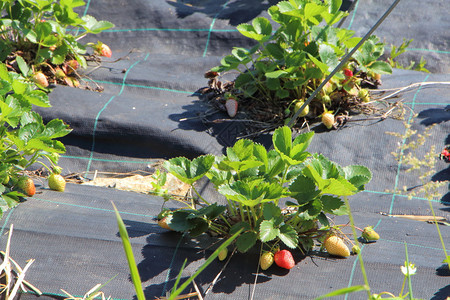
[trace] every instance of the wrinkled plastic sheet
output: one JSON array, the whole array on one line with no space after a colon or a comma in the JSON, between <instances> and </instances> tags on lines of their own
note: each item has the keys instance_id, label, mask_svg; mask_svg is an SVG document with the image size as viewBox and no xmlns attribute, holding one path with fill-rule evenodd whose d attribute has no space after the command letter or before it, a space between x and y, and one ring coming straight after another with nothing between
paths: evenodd
<instances>
[{"instance_id":1,"label":"wrinkled plastic sheet","mask_svg":"<svg viewBox=\"0 0 450 300\"><path fill-rule=\"evenodd\" d=\"M219 155L239 137L248 133L246 123L237 121L214 123L208 121L226 117L225 112L203 117L210 108L195 91L207 84L203 75L235 46L249 47L253 43L236 32L235 26L261 15L266 16L265 10L276 1L165 1L143 1L89 1L87 14L114 22L117 26L97 37L113 49L113 58L104 60L100 69L91 67L89 77L104 88L104 93L58 86L49 94L53 108L38 109L45 119L62 118L74 131L62 140L68 149L60 161L65 173L77 172L90 179L95 171L124 172L150 169L155 161L182 155L191 158L207 153ZM188 263L182 276L183 280L195 272L217 245L212 237L202 236L197 239L161 229L154 219L164 202L160 197L69 183L65 193L50 191L44 180L37 180L38 193L3 215L1 249L5 248L7 231L14 224L10 255L23 267L30 258L36 259L25 278L44 292L47 298L62 298L62 289L80 297L98 283L104 283L114 277L102 290L115 299L133 299L135 294L119 235L111 201L117 205L127 227L147 299L164 296L171 288L185 259ZM435 225L408 219L389 217L382 214L430 215L429 202L419 196L410 200L389 190L418 185L417 176L404 173L405 168L390 155L402 141L384 132L389 131L403 133L405 129L402 121L389 118L383 121L367 119L348 123L338 131L327 131L319 125L310 127L317 132L309 150L323 154L341 165L362 164L372 169L373 178L364 191L349 199L357 227L372 225L382 238L375 243L363 245L362 255L372 291L399 293L404 278L399 268L405 262L405 242L408 248L409 260L417 266L417 274L412 277L414 297L426 299L444 299L450 295L449 275L442 263L444 254ZM383 89L399 88L415 83L429 83L400 93L408 122L412 111L418 114L411 126L421 132L433 124L432 134L419 154L424 154L430 145L436 145L437 151L450 141L449 86L430 82L449 82L448 19L444 13L445 1L403 1L375 33L389 43L398 44L402 37L414 38L413 50L408 53L407 60L427 58L432 74L399 70L383 78ZM316 251L305 257L295 250L296 265L290 272L274 267L256 276L259 249L254 249L248 254L235 253L205 299L311 299L340 288L364 283L357 258L337 259ZM360 1L343 25L363 35L392 3L388 1ZM225 264L215 261L194 281L204 293ZM450 195L445 187L442 198L431 202L437 216L449 219ZM450 166L439 160L432 180L450 180ZM209 183L203 182L202 190L205 197L217 197ZM447 250L450 233L447 226L440 225ZM366 299L366 294L359 292L340 299ZM259 137L258 141L268 146L271 138L269 134ZM348 223L347 217L335 218L337 224ZM178 207L177 203L167 203L168 207ZM29 292L22 298L35 298ZM193 291L192 284L186 292Z\"/></svg>"}]
</instances>

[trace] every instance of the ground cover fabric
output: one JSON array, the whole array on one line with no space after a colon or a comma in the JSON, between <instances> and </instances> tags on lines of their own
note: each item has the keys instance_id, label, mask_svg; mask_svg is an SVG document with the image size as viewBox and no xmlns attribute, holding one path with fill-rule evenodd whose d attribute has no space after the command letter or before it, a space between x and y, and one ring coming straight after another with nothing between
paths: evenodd
<instances>
[{"instance_id":1,"label":"ground cover fabric","mask_svg":"<svg viewBox=\"0 0 450 300\"><path fill-rule=\"evenodd\" d=\"M62 118L74 131L63 139L68 151L60 160L65 174L74 172L91 179L95 171L112 172L149 171L156 161L182 155L192 158L205 153L220 154L246 132L245 122L210 123L206 121L227 116L221 113L202 118L202 114L210 108L196 92L207 83L203 75L235 46L250 47L253 43L239 34L234 27L258 16L267 16L266 9L277 1L242 0L142 1L93 1L87 2L84 13L115 23L116 27L97 36L113 50L112 59L105 59L100 67L86 71L93 83L104 87L103 93L58 86L50 94L52 109L38 109L45 119ZM96 284L105 282L117 275L102 291L114 299L131 299L135 296L112 208L111 200L116 204L128 228L147 299L164 296L170 289L185 258L189 260L182 279L192 274L211 253L211 249L203 250L213 241L205 236L197 240L158 228L154 218L161 208L162 200L158 197L97 187L69 184L65 193L50 191L44 181L37 180L38 193L3 216L0 243L4 250L7 230L14 224L11 255L22 267L29 258L37 259L25 278L44 292L48 298L62 297L61 288L75 295L81 296ZM326 131L320 126L311 126L317 132L309 152L319 152L342 165L363 164L371 169L373 176L365 191L350 199L357 226L373 225L382 238L378 242L363 246L362 254L372 290L376 292L388 291L398 294L403 280L400 268L405 259L404 242L408 245L409 259L417 266L417 274L412 277L414 296L425 299L444 299L450 295L449 274L442 265L444 254L434 224L392 217L381 214L430 215L428 202L422 197L409 198L386 191L417 184L417 177L404 173L404 166L393 159L391 154L402 141L384 133L388 131L405 132L403 122L389 118L381 122L374 120L351 122L338 131ZM413 1L401 2L375 33L389 44L399 44L403 37L414 40L401 62L418 61L423 55L432 74L400 70L382 78L382 89L403 87L415 83L431 84L407 90L400 95L407 109L405 117L420 133L434 123L432 134L425 146L436 145L438 149L450 142L450 106L449 83L449 22L446 12L446 1ZM206 299L290 299L311 299L340 288L363 283L356 256L337 260L316 252L304 258L296 252L297 266L288 272L275 268L258 275L255 286L255 275L258 259L257 250L247 254L235 254ZM354 30L362 37L393 2L360 0L343 25ZM215 262L195 280L201 291L206 291L224 263ZM445 188L443 198L431 201L436 214L449 220L450 195ZM449 165L439 160L434 180L450 179ZM448 227L441 224L440 229L447 247L450 235ZM214 190L205 182L204 196L214 197ZM356 293L340 299L364 299L366 294ZM264 135L258 140L267 145L271 135ZM336 222L347 222L346 218L337 218ZM36 298L31 293L23 298ZM411 120L412 112L419 114Z\"/></svg>"}]
</instances>

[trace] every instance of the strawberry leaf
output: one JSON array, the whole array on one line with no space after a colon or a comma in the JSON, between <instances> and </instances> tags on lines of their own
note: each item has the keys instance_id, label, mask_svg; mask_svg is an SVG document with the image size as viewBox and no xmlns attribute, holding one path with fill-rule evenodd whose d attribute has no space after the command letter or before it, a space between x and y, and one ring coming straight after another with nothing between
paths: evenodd
<instances>
[{"instance_id":1,"label":"strawberry leaf","mask_svg":"<svg viewBox=\"0 0 450 300\"><path fill-rule=\"evenodd\" d=\"M343 207L344 203L340 198L328 195L324 195L319 199L322 201L323 207L323 211L327 213L333 213L333 211L339 209L342 205Z\"/></svg>"},{"instance_id":2,"label":"strawberry leaf","mask_svg":"<svg viewBox=\"0 0 450 300\"><path fill-rule=\"evenodd\" d=\"M284 161L291 165L295 165L300 163L304 161L310 154L304 151L309 144L314 134L313 132L307 133L300 135L292 143L292 135L291 130L288 126L283 126L283 127L276 129L273 135L273 144L276 151L280 154Z\"/></svg>"},{"instance_id":3,"label":"strawberry leaf","mask_svg":"<svg viewBox=\"0 0 450 300\"><path fill-rule=\"evenodd\" d=\"M267 242L272 240L276 238L280 233L280 229L276 227L275 228L274 221L272 220L265 220L263 221L262 221L260 226L259 229L260 240L263 242Z\"/></svg>"},{"instance_id":4,"label":"strawberry leaf","mask_svg":"<svg viewBox=\"0 0 450 300\"><path fill-rule=\"evenodd\" d=\"M289 191L292 192L290 196L296 199L300 205L308 202L312 200L317 197L320 193L320 191L316 189L316 186L313 180L303 175L300 175L293 181L289 187Z\"/></svg>"},{"instance_id":5,"label":"strawberry leaf","mask_svg":"<svg viewBox=\"0 0 450 300\"><path fill-rule=\"evenodd\" d=\"M196 225L192 220L188 219L189 214L191 213L189 211L179 210L180 211L176 211L172 214L172 218L167 221L167 223L171 229L181 232L187 231L191 229Z\"/></svg>"},{"instance_id":6,"label":"strawberry leaf","mask_svg":"<svg viewBox=\"0 0 450 300\"><path fill-rule=\"evenodd\" d=\"M184 182L188 184L192 184L196 181L204 176L211 168L214 162L214 156L210 155L204 155L196 158L191 161L185 157L181 157L173 158L165 162L164 162L163 166L171 173L179 179Z\"/></svg>"},{"instance_id":7,"label":"strawberry leaf","mask_svg":"<svg viewBox=\"0 0 450 300\"><path fill-rule=\"evenodd\" d=\"M237 248L241 253L245 253L246 252L256 244L257 238L257 233L253 231L247 231L242 234L237 238L236 243Z\"/></svg>"},{"instance_id":8,"label":"strawberry leaf","mask_svg":"<svg viewBox=\"0 0 450 300\"><path fill-rule=\"evenodd\" d=\"M265 203L263 207L263 216L265 220L270 220L281 215L281 208L274 203L272 202L267 202L269 203Z\"/></svg>"},{"instance_id":9,"label":"strawberry leaf","mask_svg":"<svg viewBox=\"0 0 450 300\"><path fill-rule=\"evenodd\" d=\"M281 226L279 230L281 232L277 235L283 243L288 247L292 249L296 248L298 244L298 235L296 231L291 225L285 224L286 225Z\"/></svg>"},{"instance_id":10,"label":"strawberry leaf","mask_svg":"<svg viewBox=\"0 0 450 300\"><path fill-rule=\"evenodd\" d=\"M246 231L251 230L250 224L246 222L239 222L231 226L229 233L231 234L235 234L236 233L240 230Z\"/></svg>"}]
</instances>

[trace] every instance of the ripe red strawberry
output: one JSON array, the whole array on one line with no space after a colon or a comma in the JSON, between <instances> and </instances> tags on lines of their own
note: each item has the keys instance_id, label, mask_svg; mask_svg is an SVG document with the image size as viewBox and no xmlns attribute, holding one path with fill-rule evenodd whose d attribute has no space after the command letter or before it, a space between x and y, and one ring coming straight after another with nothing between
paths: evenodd
<instances>
[{"instance_id":1,"label":"ripe red strawberry","mask_svg":"<svg viewBox=\"0 0 450 300\"><path fill-rule=\"evenodd\" d=\"M450 145L447 145L442 151L440 155L439 156L441 160L443 160L448 163L450 162Z\"/></svg>"},{"instance_id":2,"label":"ripe red strawberry","mask_svg":"<svg viewBox=\"0 0 450 300\"><path fill-rule=\"evenodd\" d=\"M48 182L49 188L55 191L64 192L66 184L64 177L57 173L52 173L48 178Z\"/></svg>"},{"instance_id":3,"label":"ripe red strawberry","mask_svg":"<svg viewBox=\"0 0 450 300\"><path fill-rule=\"evenodd\" d=\"M108 57L108 58L112 56L112 52L108 45L107 45L103 43L99 42L95 47L95 51L98 55Z\"/></svg>"},{"instance_id":4,"label":"ripe red strawberry","mask_svg":"<svg viewBox=\"0 0 450 300\"><path fill-rule=\"evenodd\" d=\"M335 235L331 235L324 240L323 244L328 253L332 255L344 257L348 257L350 254L350 252L348 248L344 242L341 238Z\"/></svg>"},{"instance_id":5,"label":"ripe red strawberry","mask_svg":"<svg viewBox=\"0 0 450 300\"><path fill-rule=\"evenodd\" d=\"M233 118L235 116L236 116L238 108L238 102L233 98L228 98L225 103L225 105L228 115Z\"/></svg>"},{"instance_id":6,"label":"ripe red strawberry","mask_svg":"<svg viewBox=\"0 0 450 300\"><path fill-rule=\"evenodd\" d=\"M35 194L36 190L35 185L32 179L27 176L21 176L18 181L17 184L17 188L21 190L26 195L30 197L31 197Z\"/></svg>"},{"instance_id":7,"label":"ripe red strawberry","mask_svg":"<svg viewBox=\"0 0 450 300\"><path fill-rule=\"evenodd\" d=\"M262 270L266 270L273 264L274 260L274 256L272 252L266 252L261 255L259 263Z\"/></svg>"},{"instance_id":8,"label":"ripe red strawberry","mask_svg":"<svg viewBox=\"0 0 450 300\"><path fill-rule=\"evenodd\" d=\"M352 70L348 69L349 68L345 68L344 67L343 72L346 77L353 77L353 73Z\"/></svg>"},{"instance_id":9,"label":"ripe red strawberry","mask_svg":"<svg viewBox=\"0 0 450 300\"><path fill-rule=\"evenodd\" d=\"M293 257L290 251L286 250L279 250L281 251L277 251L274 256L274 260L277 265L282 268L288 269L292 269L295 265L295 262Z\"/></svg>"},{"instance_id":10,"label":"ripe red strawberry","mask_svg":"<svg viewBox=\"0 0 450 300\"><path fill-rule=\"evenodd\" d=\"M45 75L41 72L37 72L33 75L32 79L35 83L43 87L47 87L49 84L47 79Z\"/></svg>"}]
</instances>

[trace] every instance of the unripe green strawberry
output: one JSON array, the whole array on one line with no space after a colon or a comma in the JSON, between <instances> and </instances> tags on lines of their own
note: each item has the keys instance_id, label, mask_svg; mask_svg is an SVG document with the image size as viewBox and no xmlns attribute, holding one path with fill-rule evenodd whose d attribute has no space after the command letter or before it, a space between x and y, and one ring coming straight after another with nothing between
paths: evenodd
<instances>
[{"instance_id":1,"label":"unripe green strawberry","mask_svg":"<svg viewBox=\"0 0 450 300\"><path fill-rule=\"evenodd\" d=\"M328 128L326 129L331 129L333 126L335 122L335 119L333 114L329 112L324 112L322 115L321 120L323 124Z\"/></svg>"},{"instance_id":2,"label":"unripe green strawberry","mask_svg":"<svg viewBox=\"0 0 450 300\"><path fill-rule=\"evenodd\" d=\"M66 77L66 75L64 71L60 68L56 68L55 71L55 77L59 79L62 79Z\"/></svg>"},{"instance_id":3,"label":"unripe green strawberry","mask_svg":"<svg viewBox=\"0 0 450 300\"><path fill-rule=\"evenodd\" d=\"M344 257L348 257L350 254L350 252L348 248L344 242L341 238L335 235L331 235L324 240L323 244L328 253L332 255Z\"/></svg>"},{"instance_id":4,"label":"unripe green strawberry","mask_svg":"<svg viewBox=\"0 0 450 300\"><path fill-rule=\"evenodd\" d=\"M274 261L279 267L287 269L291 269L295 266L295 262L293 257L290 251L286 250L279 250L281 251L277 251L274 256Z\"/></svg>"},{"instance_id":5,"label":"unripe green strawberry","mask_svg":"<svg viewBox=\"0 0 450 300\"><path fill-rule=\"evenodd\" d=\"M379 239L379 234L375 231L373 230L372 226L368 226L364 228L362 234L362 238L366 240L367 241L375 241Z\"/></svg>"},{"instance_id":6,"label":"unripe green strawberry","mask_svg":"<svg viewBox=\"0 0 450 300\"><path fill-rule=\"evenodd\" d=\"M31 197L35 194L36 190L35 185L32 179L27 176L21 176L18 181L17 184L17 188L18 188L26 195L30 197Z\"/></svg>"},{"instance_id":7,"label":"unripe green strawberry","mask_svg":"<svg viewBox=\"0 0 450 300\"><path fill-rule=\"evenodd\" d=\"M35 83L43 87L47 87L49 84L46 76L41 72L37 72L33 75L32 79Z\"/></svg>"},{"instance_id":8,"label":"unripe green strawberry","mask_svg":"<svg viewBox=\"0 0 450 300\"><path fill-rule=\"evenodd\" d=\"M352 249L352 253L357 254L359 254L361 250L359 246L357 245L353 245Z\"/></svg>"},{"instance_id":9,"label":"unripe green strawberry","mask_svg":"<svg viewBox=\"0 0 450 300\"><path fill-rule=\"evenodd\" d=\"M295 113L303 106L304 102L305 101L297 100L295 103L294 111ZM307 105L299 115L299 117L303 117L307 115L309 112L309 105Z\"/></svg>"},{"instance_id":10,"label":"unripe green strawberry","mask_svg":"<svg viewBox=\"0 0 450 300\"><path fill-rule=\"evenodd\" d=\"M259 263L262 270L266 270L273 264L274 260L274 256L272 252L266 252L261 255Z\"/></svg>"},{"instance_id":11,"label":"unripe green strawberry","mask_svg":"<svg viewBox=\"0 0 450 300\"><path fill-rule=\"evenodd\" d=\"M218 259L221 261L225 260L228 254L228 248L225 248L221 250L218 255Z\"/></svg>"},{"instance_id":12,"label":"unripe green strawberry","mask_svg":"<svg viewBox=\"0 0 450 300\"><path fill-rule=\"evenodd\" d=\"M49 188L55 191L64 192L66 184L66 183L65 179L59 174L53 173L48 177L48 182Z\"/></svg>"}]
</instances>

